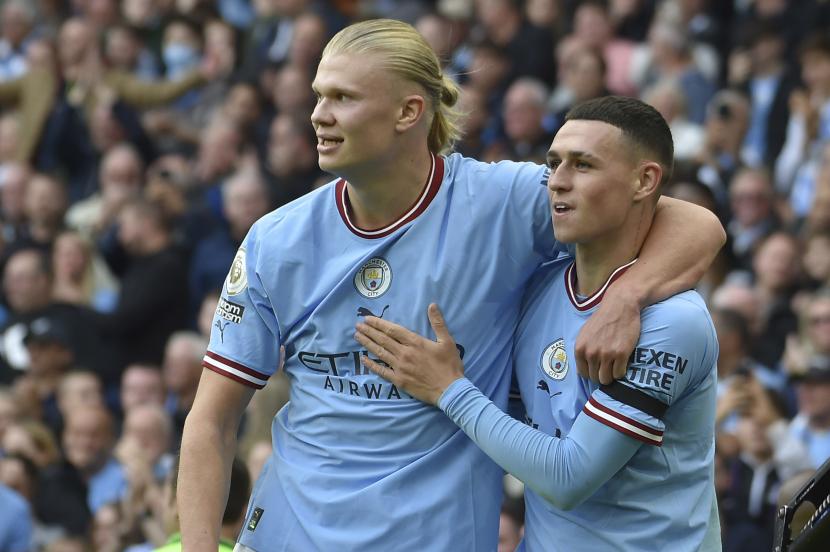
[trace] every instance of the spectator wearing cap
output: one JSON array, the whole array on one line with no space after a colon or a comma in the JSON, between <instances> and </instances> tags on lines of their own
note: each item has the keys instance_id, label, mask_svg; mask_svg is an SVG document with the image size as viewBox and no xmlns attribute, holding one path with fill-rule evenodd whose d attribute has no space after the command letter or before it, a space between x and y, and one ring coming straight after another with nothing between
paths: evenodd
<instances>
[{"instance_id":1,"label":"spectator wearing cap","mask_svg":"<svg viewBox=\"0 0 830 552\"><path fill-rule=\"evenodd\" d=\"M7 552L27 552L31 550L32 532L32 519L29 507L23 498L4 484L0 483L0 523L0 551Z\"/></svg>"},{"instance_id":2,"label":"spectator wearing cap","mask_svg":"<svg viewBox=\"0 0 830 552\"><path fill-rule=\"evenodd\" d=\"M808 453L813 468L816 469L830 458L830 362L825 358L814 357L808 364L806 371L802 374L794 377L798 408L798 414L791 422L789 428L790 435L804 445Z\"/></svg>"},{"instance_id":3,"label":"spectator wearing cap","mask_svg":"<svg viewBox=\"0 0 830 552\"><path fill-rule=\"evenodd\" d=\"M25 375L21 377L17 383L18 387L28 387L36 400L40 403L43 421L56 433L60 433L61 423L61 413L58 402L58 390L64 377L74 365L75 357L69 334L59 320L43 316L31 321L24 341L29 357L29 366Z\"/></svg>"}]
</instances>

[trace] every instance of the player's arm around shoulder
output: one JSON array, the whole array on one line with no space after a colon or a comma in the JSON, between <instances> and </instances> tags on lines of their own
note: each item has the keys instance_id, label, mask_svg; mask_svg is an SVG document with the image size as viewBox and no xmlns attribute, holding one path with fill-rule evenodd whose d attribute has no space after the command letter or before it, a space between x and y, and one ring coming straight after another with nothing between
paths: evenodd
<instances>
[{"instance_id":1,"label":"player's arm around shoulder","mask_svg":"<svg viewBox=\"0 0 830 552\"><path fill-rule=\"evenodd\" d=\"M217 549L222 516L229 489L229 477L231 466L236 450L236 437L242 415L255 389L210 370L204 369L193 406L187 417L182 438L177 497L184 551L210 550Z\"/></svg>"},{"instance_id":2,"label":"player's arm around shoulder","mask_svg":"<svg viewBox=\"0 0 830 552\"><path fill-rule=\"evenodd\" d=\"M685 292L645 309L642 314L642 331L640 339L628 359L624 378L595 389L582 411L596 421L646 444L661 446L665 428L664 417L673 404L697 387L713 369L717 356L717 342L711 320L701 298L694 292Z\"/></svg>"}]
</instances>

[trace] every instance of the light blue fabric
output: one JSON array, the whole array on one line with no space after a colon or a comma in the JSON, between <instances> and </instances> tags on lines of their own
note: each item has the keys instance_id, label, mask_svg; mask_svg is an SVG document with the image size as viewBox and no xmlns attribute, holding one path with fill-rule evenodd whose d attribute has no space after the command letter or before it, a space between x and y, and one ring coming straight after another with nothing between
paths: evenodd
<instances>
[{"instance_id":1,"label":"light blue fabric","mask_svg":"<svg viewBox=\"0 0 830 552\"><path fill-rule=\"evenodd\" d=\"M28 503L16 492L0 482L0 552L29 552L31 548L33 527L31 513Z\"/></svg>"},{"instance_id":2,"label":"light blue fabric","mask_svg":"<svg viewBox=\"0 0 830 552\"><path fill-rule=\"evenodd\" d=\"M551 263L536 279L529 292L517 333L514 360L518 384L526 411L526 426L507 415L464 379L456 381L440 398L440 407L494 460L526 483L525 549L530 551L581 550L699 550L704 542L711 548L718 538L709 532L715 500L713 477L715 396L717 345L714 328L701 298L695 292L682 293L643 310L641 336L621 385L628 386L635 398L616 399L576 373L573 348L579 330L601 300L601 295L582 299L576 295L570 258ZM663 415L643 412L654 399L668 408Z\"/></svg>"},{"instance_id":3,"label":"light blue fabric","mask_svg":"<svg viewBox=\"0 0 830 552\"><path fill-rule=\"evenodd\" d=\"M205 366L245 384L260 388L277 369L280 344L287 348L285 370L291 381L290 403L276 415L272 428L274 449L255 487L239 542L260 551L437 550L496 550L502 472L443 413L412 398L360 365L361 346L354 340L355 324L369 312L430 336L427 307L432 301L440 304L465 358L468 377L500 407L506 407L510 375L512 340L524 288L540 264L556 255L545 185L548 171L540 165L507 162L488 164L453 155L435 162L435 183L424 187L425 201L413 206L414 219L374 238L349 228L342 183L334 182L264 217L253 226L223 288Z\"/></svg>"}]
</instances>

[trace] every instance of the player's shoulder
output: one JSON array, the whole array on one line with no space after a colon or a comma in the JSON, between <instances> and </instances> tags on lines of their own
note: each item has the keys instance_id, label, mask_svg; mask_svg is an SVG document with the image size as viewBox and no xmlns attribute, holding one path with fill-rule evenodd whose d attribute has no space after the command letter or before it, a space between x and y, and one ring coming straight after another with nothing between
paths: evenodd
<instances>
[{"instance_id":1,"label":"player's shoulder","mask_svg":"<svg viewBox=\"0 0 830 552\"><path fill-rule=\"evenodd\" d=\"M544 185L547 180L547 169L544 165L528 162L521 162L506 160L495 162L485 162L453 153L445 158L447 176L451 178L457 184L464 183L476 186L477 190L486 185L496 187L509 186L519 182L525 182Z\"/></svg>"},{"instance_id":2,"label":"player's shoulder","mask_svg":"<svg viewBox=\"0 0 830 552\"><path fill-rule=\"evenodd\" d=\"M699 325L704 328L712 325L711 317L705 302L698 292L690 290L669 297L644 309L643 314L643 326L652 324L663 325L672 324ZM677 328L682 331L682 326Z\"/></svg>"},{"instance_id":3,"label":"player's shoulder","mask_svg":"<svg viewBox=\"0 0 830 552\"><path fill-rule=\"evenodd\" d=\"M268 213L255 222L251 230L251 235L264 238L269 237L276 233L282 236L281 240L284 241L286 237L286 232L293 233L304 231L307 226L319 224L325 221L328 212L332 216L336 214L335 193L335 186L339 179L335 179L320 187Z\"/></svg>"},{"instance_id":4,"label":"player's shoulder","mask_svg":"<svg viewBox=\"0 0 830 552\"><path fill-rule=\"evenodd\" d=\"M642 315L642 336L641 341L657 341L665 343L671 342L679 347L702 352L717 349L716 334L712 320L704 300L696 291L687 291L675 295L644 309Z\"/></svg>"}]
</instances>

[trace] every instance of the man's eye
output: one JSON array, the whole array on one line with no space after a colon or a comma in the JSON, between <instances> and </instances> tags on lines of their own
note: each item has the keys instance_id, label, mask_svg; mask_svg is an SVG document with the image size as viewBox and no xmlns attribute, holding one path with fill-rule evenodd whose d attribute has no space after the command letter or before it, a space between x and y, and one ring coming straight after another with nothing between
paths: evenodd
<instances>
[{"instance_id":1,"label":"man's eye","mask_svg":"<svg viewBox=\"0 0 830 552\"><path fill-rule=\"evenodd\" d=\"M588 163L583 161L577 161L574 166L578 169L587 169L591 167L592 166Z\"/></svg>"},{"instance_id":2,"label":"man's eye","mask_svg":"<svg viewBox=\"0 0 830 552\"><path fill-rule=\"evenodd\" d=\"M550 171L554 171L557 169L561 162L557 160L558 161L551 161L548 163L548 167L552 170Z\"/></svg>"}]
</instances>

